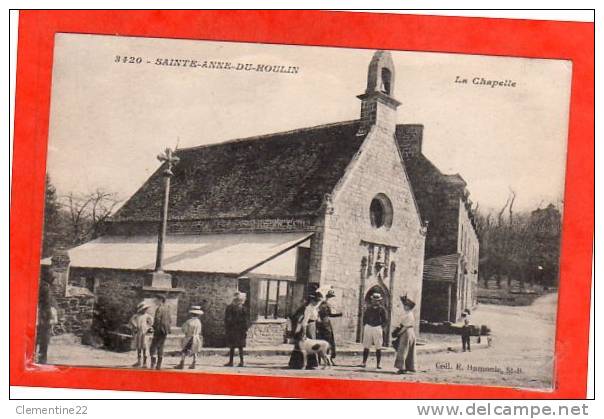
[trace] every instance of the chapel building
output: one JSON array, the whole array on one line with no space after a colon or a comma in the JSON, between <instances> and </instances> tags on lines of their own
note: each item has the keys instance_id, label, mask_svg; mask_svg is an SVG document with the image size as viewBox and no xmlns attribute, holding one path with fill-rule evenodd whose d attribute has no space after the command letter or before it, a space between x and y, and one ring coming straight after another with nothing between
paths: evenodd
<instances>
[{"instance_id":1,"label":"chapel building","mask_svg":"<svg viewBox=\"0 0 604 419\"><path fill-rule=\"evenodd\" d=\"M303 303L307 295L320 287L333 287L337 296L337 308L344 315L332 322L339 343L362 341L362 315L369 298L374 292L382 293L389 318L387 329L394 327L403 310L398 296L405 295L417 302L415 309L419 329L420 313L446 313L451 319L473 299L471 280L452 279L448 272L434 278L431 259L442 256L456 259L462 275L473 275L478 249L463 179L440 174L437 168L421 169L432 164L421 154L421 125L396 125L398 102L394 97L395 69L389 52L377 51L369 64L366 90L358 97L361 102L360 119L177 150L170 191L163 268L171 277L171 284L164 284L177 327L185 320L190 305L201 305L204 311L204 345L215 347L224 345L224 311L236 290L246 292L250 316L249 345L270 345L284 342L288 316ZM66 296L73 295L75 289L87 288L97 303L112 301L127 322L139 301L157 290L146 280L154 268L163 191L163 164L112 217L103 236L42 262L58 276L57 289ZM466 302L451 306L452 294ZM388 343L390 334L388 329L383 334Z\"/></svg>"}]
</instances>

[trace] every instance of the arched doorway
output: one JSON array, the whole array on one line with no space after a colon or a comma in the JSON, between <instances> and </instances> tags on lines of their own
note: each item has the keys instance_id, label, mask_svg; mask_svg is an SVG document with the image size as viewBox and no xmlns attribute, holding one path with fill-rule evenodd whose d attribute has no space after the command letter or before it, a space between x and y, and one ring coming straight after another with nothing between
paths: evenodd
<instances>
[{"instance_id":1,"label":"arched doorway","mask_svg":"<svg viewBox=\"0 0 604 419\"><path fill-rule=\"evenodd\" d=\"M386 312L387 319L386 324L383 331L383 338L384 346L389 346L390 335L389 331L390 327L391 300L389 291L384 287L380 285L374 285L366 292L364 300L365 300L365 307L368 307L370 305L371 297L374 293L379 293L383 298L382 303L384 308Z\"/></svg>"}]
</instances>

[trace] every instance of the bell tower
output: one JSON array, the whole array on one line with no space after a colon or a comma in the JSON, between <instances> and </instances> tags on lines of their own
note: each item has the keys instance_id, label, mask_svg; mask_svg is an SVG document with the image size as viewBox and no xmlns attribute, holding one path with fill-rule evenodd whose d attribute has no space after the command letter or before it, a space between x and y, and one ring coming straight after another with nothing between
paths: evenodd
<instances>
[{"instance_id":1,"label":"bell tower","mask_svg":"<svg viewBox=\"0 0 604 419\"><path fill-rule=\"evenodd\" d=\"M375 52L368 68L367 87L365 93L357 96L361 101L361 128L359 134L365 134L374 125L383 130L394 133L396 125L396 110L400 103L393 96L395 77L394 66L390 52L380 50Z\"/></svg>"}]
</instances>

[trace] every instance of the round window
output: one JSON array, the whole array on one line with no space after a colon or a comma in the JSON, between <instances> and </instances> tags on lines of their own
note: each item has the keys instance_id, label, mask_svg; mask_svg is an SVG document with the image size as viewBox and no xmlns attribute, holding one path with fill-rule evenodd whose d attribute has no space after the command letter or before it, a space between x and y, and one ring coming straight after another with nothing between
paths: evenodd
<instances>
[{"instance_id":1,"label":"round window","mask_svg":"<svg viewBox=\"0 0 604 419\"><path fill-rule=\"evenodd\" d=\"M370 206L370 218L372 226L376 228L390 228L392 224L393 214L392 205L390 199L386 195L382 194L378 194L372 199Z\"/></svg>"}]
</instances>

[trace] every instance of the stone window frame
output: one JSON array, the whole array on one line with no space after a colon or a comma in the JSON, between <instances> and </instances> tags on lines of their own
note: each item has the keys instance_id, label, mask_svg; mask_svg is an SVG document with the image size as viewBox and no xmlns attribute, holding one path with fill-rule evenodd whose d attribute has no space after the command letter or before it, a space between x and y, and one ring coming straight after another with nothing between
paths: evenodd
<instances>
[{"instance_id":1,"label":"stone window frame","mask_svg":"<svg viewBox=\"0 0 604 419\"><path fill-rule=\"evenodd\" d=\"M377 193L372 199L369 208L369 216L371 224L374 228L389 230L393 223L394 214L392 202L388 196L383 193ZM378 215L376 212L378 208L375 206L379 206L380 215L379 216L382 219L378 219Z\"/></svg>"}]
</instances>

